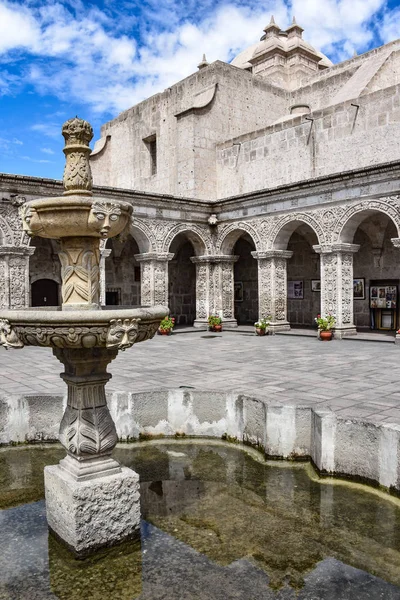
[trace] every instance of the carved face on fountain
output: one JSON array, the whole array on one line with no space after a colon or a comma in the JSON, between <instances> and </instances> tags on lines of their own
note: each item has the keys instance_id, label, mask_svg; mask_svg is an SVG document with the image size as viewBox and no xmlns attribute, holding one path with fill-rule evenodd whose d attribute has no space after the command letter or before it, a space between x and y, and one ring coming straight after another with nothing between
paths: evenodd
<instances>
[{"instance_id":1,"label":"carved face on fountain","mask_svg":"<svg viewBox=\"0 0 400 600\"><path fill-rule=\"evenodd\" d=\"M108 332L106 344L107 348L117 348L122 351L132 346L135 342L138 335L138 323L139 319L114 319L110 321L110 326Z\"/></svg>"},{"instance_id":2,"label":"carved face on fountain","mask_svg":"<svg viewBox=\"0 0 400 600\"><path fill-rule=\"evenodd\" d=\"M114 234L113 230L120 219L121 215L121 208L117 204L109 202L96 202L93 203L89 217L89 226L99 232L103 238L108 238Z\"/></svg>"}]
</instances>

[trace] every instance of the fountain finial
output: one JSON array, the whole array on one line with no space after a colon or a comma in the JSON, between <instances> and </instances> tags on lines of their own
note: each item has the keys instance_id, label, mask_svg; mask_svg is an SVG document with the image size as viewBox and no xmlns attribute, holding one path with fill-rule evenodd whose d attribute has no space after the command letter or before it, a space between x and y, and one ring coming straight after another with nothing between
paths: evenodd
<instances>
[{"instance_id":1,"label":"fountain finial","mask_svg":"<svg viewBox=\"0 0 400 600\"><path fill-rule=\"evenodd\" d=\"M66 157L66 163L64 171L63 180L65 190L63 195L70 195L74 194L83 195L92 195L92 177L89 159L91 152L89 144L93 137L93 130L91 126L87 121L80 119L77 116L63 123L62 130L62 134L65 140L65 146L63 150Z\"/></svg>"}]
</instances>

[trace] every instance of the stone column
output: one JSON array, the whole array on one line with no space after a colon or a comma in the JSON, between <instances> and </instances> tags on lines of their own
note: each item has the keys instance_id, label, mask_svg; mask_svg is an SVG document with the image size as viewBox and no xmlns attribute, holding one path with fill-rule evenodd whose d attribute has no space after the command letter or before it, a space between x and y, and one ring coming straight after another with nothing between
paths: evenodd
<instances>
[{"instance_id":1,"label":"stone column","mask_svg":"<svg viewBox=\"0 0 400 600\"><path fill-rule=\"evenodd\" d=\"M173 259L174 253L145 253L135 255L135 259L141 264L141 306L148 306L160 304L160 305L169 306L168 289L168 262Z\"/></svg>"},{"instance_id":2,"label":"stone column","mask_svg":"<svg viewBox=\"0 0 400 600\"><path fill-rule=\"evenodd\" d=\"M225 327L237 327L237 322L234 316L234 263L238 260L239 256L227 255L204 255L190 258L196 266L196 319L194 323L194 327L201 327L207 325L208 321L208 316L212 314L220 316Z\"/></svg>"},{"instance_id":3,"label":"stone column","mask_svg":"<svg viewBox=\"0 0 400 600\"><path fill-rule=\"evenodd\" d=\"M0 246L0 308L4 308L21 309L29 306L30 302L29 260L30 256L35 252L35 248L26 246L21 247L11 246Z\"/></svg>"},{"instance_id":4,"label":"stone column","mask_svg":"<svg viewBox=\"0 0 400 600\"><path fill-rule=\"evenodd\" d=\"M271 333L290 329L290 325L287 319L287 260L292 257L293 252L285 250L271 250L263 252L252 252L252 256L258 261L258 283L259 305L259 319L266 318L270 321L270 329Z\"/></svg>"},{"instance_id":5,"label":"stone column","mask_svg":"<svg viewBox=\"0 0 400 600\"><path fill-rule=\"evenodd\" d=\"M113 250L105 248L100 250L100 266L99 264L100 270L100 305L104 306L106 303L106 286L105 265L105 261L110 255Z\"/></svg>"},{"instance_id":6,"label":"stone column","mask_svg":"<svg viewBox=\"0 0 400 600\"><path fill-rule=\"evenodd\" d=\"M312 247L320 256L321 290L321 301L320 314L324 316L330 313L336 317L336 325L334 330L336 338L340 339L346 336L356 334L356 328L353 321L353 254L359 250L359 245L346 243L326 245L317 245Z\"/></svg>"}]
</instances>

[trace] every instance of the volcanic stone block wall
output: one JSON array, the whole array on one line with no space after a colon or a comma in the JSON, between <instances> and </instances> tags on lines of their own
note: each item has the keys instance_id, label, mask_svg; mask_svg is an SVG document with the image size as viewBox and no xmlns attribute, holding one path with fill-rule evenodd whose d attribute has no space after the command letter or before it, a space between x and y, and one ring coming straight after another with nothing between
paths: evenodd
<instances>
[{"instance_id":1,"label":"volcanic stone block wall","mask_svg":"<svg viewBox=\"0 0 400 600\"><path fill-rule=\"evenodd\" d=\"M400 146L400 84L359 97L354 101L346 101L303 116L296 116L261 130L237 137L217 146L217 165L218 197L225 197L341 172L391 161L398 155Z\"/></svg>"}]
</instances>

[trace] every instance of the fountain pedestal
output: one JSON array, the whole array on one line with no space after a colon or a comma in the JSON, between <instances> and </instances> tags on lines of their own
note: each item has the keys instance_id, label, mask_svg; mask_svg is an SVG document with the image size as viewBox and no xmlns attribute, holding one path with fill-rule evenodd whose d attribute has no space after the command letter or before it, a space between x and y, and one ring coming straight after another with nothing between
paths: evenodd
<instances>
[{"instance_id":1,"label":"fountain pedestal","mask_svg":"<svg viewBox=\"0 0 400 600\"><path fill-rule=\"evenodd\" d=\"M78 557L83 557L103 547L111 546L126 540L139 537L140 515L139 476L129 468L121 467L119 473L82 481L78 481L59 465L45 467L46 516L49 527Z\"/></svg>"},{"instance_id":2,"label":"fountain pedestal","mask_svg":"<svg viewBox=\"0 0 400 600\"><path fill-rule=\"evenodd\" d=\"M91 124L76 118L65 123L62 130L66 143L65 149L64 196L31 201L22 207L21 213L24 229L29 235L61 240L62 311L0 311L0 343L7 348L21 348L25 345L52 347L54 353L66 369L61 375L68 387L67 407L60 426L60 441L68 454L59 464L45 468L45 488L48 526L77 556L84 556L104 546L110 546L140 536L139 476L130 469L122 467L110 456L119 438L106 403L105 386L111 376L105 369L120 351L153 337L162 319L169 312L166 307L157 306L137 309L99 310L100 271L99 266L99 240L118 235L129 225L133 206L123 202L106 202L92 197L92 183L89 160L89 143L93 135Z\"/></svg>"}]
</instances>

